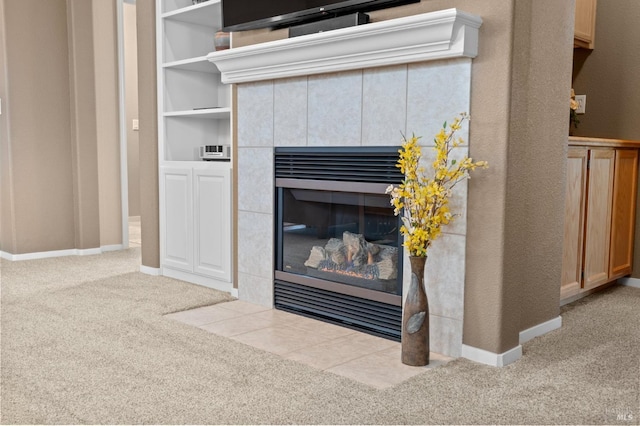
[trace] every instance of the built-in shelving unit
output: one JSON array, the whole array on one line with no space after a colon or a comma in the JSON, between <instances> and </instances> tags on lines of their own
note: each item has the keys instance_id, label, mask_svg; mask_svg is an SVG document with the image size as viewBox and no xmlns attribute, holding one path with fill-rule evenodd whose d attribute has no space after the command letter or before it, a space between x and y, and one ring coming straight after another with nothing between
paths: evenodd
<instances>
[{"instance_id":1,"label":"built-in shelving unit","mask_svg":"<svg viewBox=\"0 0 640 426\"><path fill-rule=\"evenodd\" d=\"M195 4L190 0L157 0L160 11L158 25L158 52L159 70L158 87L160 115L160 161L199 161L198 150L201 145L209 144L220 145L229 145L231 140L230 119L230 103L231 95L229 85L222 84L217 67L207 60L207 54L214 50L214 35L222 27L221 6L219 0L210 0Z\"/></svg>"},{"instance_id":2,"label":"built-in shelving unit","mask_svg":"<svg viewBox=\"0 0 640 426\"><path fill-rule=\"evenodd\" d=\"M221 0L208 0L195 4L190 0L156 0L157 21L158 101L160 188L160 210L161 266L164 275L211 287L233 292L231 268L231 161L204 162L200 160L199 152L201 145L231 145L231 87L221 82L221 75L216 66L207 60L207 55L214 50L215 33L222 27Z\"/></svg>"}]
</instances>

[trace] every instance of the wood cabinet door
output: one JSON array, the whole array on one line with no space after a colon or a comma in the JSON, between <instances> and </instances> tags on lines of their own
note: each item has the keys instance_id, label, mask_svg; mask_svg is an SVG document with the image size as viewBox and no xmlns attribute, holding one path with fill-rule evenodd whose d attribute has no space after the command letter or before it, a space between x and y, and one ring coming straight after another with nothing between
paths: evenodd
<instances>
[{"instance_id":1,"label":"wood cabinet door","mask_svg":"<svg viewBox=\"0 0 640 426\"><path fill-rule=\"evenodd\" d=\"M632 273L636 206L637 183L638 171L638 151L634 149L616 149L613 193L613 201L610 258L610 280L616 279Z\"/></svg>"},{"instance_id":2,"label":"wood cabinet door","mask_svg":"<svg viewBox=\"0 0 640 426\"><path fill-rule=\"evenodd\" d=\"M576 46L590 49L594 48L595 25L596 15L596 0L576 0L575 12L574 43Z\"/></svg>"},{"instance_id":3,"label":"wood cabinet door","mask_svg":"<svg viewBox=\"0 0 640 426\"><path fill-rule=\"evenodd\" d=\"M589 154L589 167L587 181L587 193L585 223L584 262L583 269L584 273L583 282L583 288L589 289L605 283L609 280L609 257L611 226L611 219L615 149L590 149Z\"/></svg>"},{"instance_id":4,"label":"wood cabinet door","mask_svg":"<svg viewBox=\"0 0 640 426\"><path fill-rule=\"evenodd\" d=\"M583 250L584 221L586 193L588 149L583 147L570 147L568 151L564 216L565 220L564 225L562 269L561 284L561 300L580 292L581 281Z\"/></svg>"}]
</instances>

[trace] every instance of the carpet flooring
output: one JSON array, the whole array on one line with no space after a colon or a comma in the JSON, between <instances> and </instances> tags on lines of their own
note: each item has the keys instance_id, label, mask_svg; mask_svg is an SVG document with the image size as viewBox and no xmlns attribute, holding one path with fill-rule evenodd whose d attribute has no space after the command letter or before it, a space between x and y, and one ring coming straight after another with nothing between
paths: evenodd
<instances>
[{"instance_id":1,"label":"carpet flooring","mask_svg":"<svg viewBox=\"0 0 640 426\"><path fill-rule=\"evenodd\" d=\"M154 277L138 273L139 248L99 255L0 263L1 379L0 422L4 424L501 424L638 424L640 417L640 289L616 286L562 308L563 327L524 344L524 358L504 368L494 368L459 359L419 375L390 389L379 390L236 342L161 316L168 313L230 300L227 294L163 277Z\"/></svg>"}]
</instances>

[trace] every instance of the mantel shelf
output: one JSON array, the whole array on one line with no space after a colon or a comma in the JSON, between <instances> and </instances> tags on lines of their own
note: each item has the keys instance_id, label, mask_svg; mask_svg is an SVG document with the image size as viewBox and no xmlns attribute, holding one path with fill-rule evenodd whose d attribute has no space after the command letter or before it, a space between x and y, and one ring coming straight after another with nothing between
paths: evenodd
<instances>
[{"instance_id":1,"label":"mantel shelf","mask_svg":"<svg viewBox=\"0 0 640 426\"><path fill-rule=\"evenodd\" d=\"M173 117L196 118L201 118L226 119L230 118L230 107L222 107L218 108L211 108L190 110L174 111L162 113L164 117Z\"/></svg>"},{"instance_id":2,"label":"mantel shelf","mask_svg":"<svg viewBox=\"0 0 640 426\"><path fill-rule=\"evenodd\" d=\"M206 58L215 64L222 73L222 83L240 83L376 67L441 59L464 57L474 58L477 54L478 30L482 22L482 18L454 9L438 11L352 27L209 53Z\"/></svg>"}]
</instances>

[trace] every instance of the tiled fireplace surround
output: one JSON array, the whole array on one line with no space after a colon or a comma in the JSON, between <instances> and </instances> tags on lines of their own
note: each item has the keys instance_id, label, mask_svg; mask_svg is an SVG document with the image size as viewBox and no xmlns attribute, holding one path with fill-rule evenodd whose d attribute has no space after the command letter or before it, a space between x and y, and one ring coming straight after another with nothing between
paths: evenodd
<instances>
[{"instance_id":1,"label":"tiled fireplace surround","mask_svg":"<svg viewBox=\"0 0 640 426\"><path fill-rule=\"evenodd\" d=\"M319 74L255 81L238 84L237 91L238 249L238 292L240 300L273 307L274 269L274 183L273 168L274 146L400 146L401 134L422 136L422 146L431 148L433 137L445 120L450 121L461 112L469 111L472 58L462 55L456 58L432 59L426 61ZM425 275L430 311L431 351L455 357L461 356L464 301L467 186L465 182L456 187L451 209L461 215L444 232L431 248ZM405 254L403 277L405 292L409 281L409 264ZM456 156L465 155L469 144L457 149ZM460 134L468 143L468 126ZM428 148L422 151L429 157L434 151Z\"/></svg>"}]
</instances>

